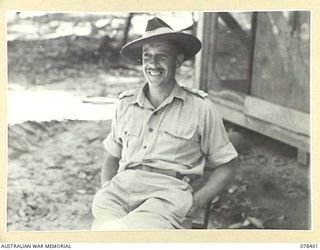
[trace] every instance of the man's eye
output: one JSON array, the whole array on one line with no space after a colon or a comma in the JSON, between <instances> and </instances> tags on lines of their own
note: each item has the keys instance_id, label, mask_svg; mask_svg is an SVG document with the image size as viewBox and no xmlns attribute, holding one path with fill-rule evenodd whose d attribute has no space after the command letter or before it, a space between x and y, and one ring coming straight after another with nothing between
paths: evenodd
<instances>
[{"instance_id":1,"label":"man's eye","mask_svg":"<svg viewBox=\"0 0 320 250\"><path fill-rule=\"evenodd\" d=\"M143 58L150 58L152 56L149 54L143 54Z\"/></svg>"},{"instance_id":2,"label":"man's eye","mask_svg":"<svg viewBox=\"0 0 320 250\"><path fill-rule=\"evenodd\" d=\"M162 61L165 61L167 58L167 56L161 56L158 58Z\"/></svg>"}]
</instances>

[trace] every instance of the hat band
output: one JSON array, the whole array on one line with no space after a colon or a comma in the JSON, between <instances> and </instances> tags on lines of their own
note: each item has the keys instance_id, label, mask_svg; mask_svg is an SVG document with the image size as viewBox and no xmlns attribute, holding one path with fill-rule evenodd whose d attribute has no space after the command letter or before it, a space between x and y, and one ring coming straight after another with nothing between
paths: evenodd
<instances>
[{"instance_id":1,"label":"hat band","mask_svg":"<svg viewBox=\"0 0 320 250\"><path fill-rule=\"evenodd\" d=\"M174 33L174 31L169 28L165 27L161 27L154 30L148 31L147 31L144 33L142 37L144 38L148 37L162 34L167 33Z\"/></svg>"}]
</instances>

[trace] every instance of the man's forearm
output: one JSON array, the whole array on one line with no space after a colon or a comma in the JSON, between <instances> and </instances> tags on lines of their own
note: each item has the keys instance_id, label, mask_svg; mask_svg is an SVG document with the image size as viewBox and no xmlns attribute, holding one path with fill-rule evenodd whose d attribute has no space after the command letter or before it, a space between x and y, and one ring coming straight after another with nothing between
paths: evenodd
<instances>
[{"instance_id":1,"label":"man's forearm","mask_svg":"<svg viewBox=\"0 0 320 250\"><path fill-rule=\"evenodd\" d=\"M119 159L115 157L108 153L107 154L101 172L101 185L103 185L106 181L110 180L116 175L119 165Z\"/></svg>"},{"instance_id":2,"label":"man's forearm","mask_svg":"<svg viewBox=\"0 0 320 250\"><path fill-rule=\"evenodd\" d=\"M224 189L233 180L235 172L234 167L234 161L232 161L219 167L212 172L211 171L210 175L207 180L204 184L199 190L194 193L194 209L198 209L202 207L207 203L210 201Z\"/></svg>"}]
</instances>

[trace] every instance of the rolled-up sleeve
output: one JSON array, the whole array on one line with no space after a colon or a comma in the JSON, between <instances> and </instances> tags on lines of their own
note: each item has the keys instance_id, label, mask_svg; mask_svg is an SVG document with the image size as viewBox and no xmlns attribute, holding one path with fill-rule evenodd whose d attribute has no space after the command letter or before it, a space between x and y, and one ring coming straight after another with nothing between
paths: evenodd
<instances>
[{"instance_id":1,"label":"rolled-up sleeve","mask_svg":"<svg viewBox=\"0 0 320 250\"><path fill-rule=\"evenodd\" d=\"M203 115L202 124L200 129L201 133L201 148L202 152L206 155L207 159L211 164L206 164L209 166L216 167L220 165L224 164L230 161L239 155L230 141L222 120L222 118L212 102L210 100L206 100L205 105L205 111Z\"/></svg>"},{"instance_id":2,"label":"rolled-up sleeve","mask_svg":"<svg viewBox=\"0 0 320 250\"><path fill-rule=\"evenodd\" d=\"M120 159L121 157L122 145L122 141L119 135L119 127L118 129L119 123L119 119L118 115L119 105L121 104L118 104L113 117L111 127L111 132L103 142L104 148L111 154L116 157Z\"/></svg>"}]
</instances>

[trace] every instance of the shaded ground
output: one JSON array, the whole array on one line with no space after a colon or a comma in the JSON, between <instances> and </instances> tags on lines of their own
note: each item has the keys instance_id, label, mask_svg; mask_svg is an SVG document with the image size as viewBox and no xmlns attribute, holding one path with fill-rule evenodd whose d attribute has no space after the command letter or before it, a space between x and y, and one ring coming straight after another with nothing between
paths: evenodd
<instances>
[{"instance_id":1,"label":"shaded ground","mask_svg":"<svg viewBox=\"0 0 320 250\"><path fill-rule=\"evenodd\" d=\"M216 205L213 210L213 227L224 228L228 225L228 227L238 227L240 222L242 223L241 228L259 228L261 221L266 229L308 229L310 224L309 211L310 207L309 200L309 180L308 169L298 164L296 160L296 150L288 146L273 140L254 134L247 132L242 132L244 136L245 140L251 140L248 148L242 151L240 146L239 169L234 182L224 195L220 204ZM256 223L251 218L259 219ZM248 226L248 220L253 223Z\"/></svg>"},{"instance_id":2,"label":"shaded ground","mask_svg":"<svg viewBox=\"0 0 320 250\"><path fill-rule=\"evenodd\" d=\"M66 120L45 122L31 121L8 126L8 149L7 226L9 231L22 230L83 230L90 228L91 218L90 208L93 196L99 187L101 166L104 156L104 150L101 143L110 131L110 121L97 121ZM310 225L310 198L309 169L298 165L296 158L296 149L259 135L247 131L227 123L231 135L237 146L240 154L236 178L220 197L219 201L212 206L209 228L255 228L278 229L308 229ZM60 38L41 40L16 40L8 42L8 59L9 81L8 88L13 91L17 88L32 90L39 88L50 90L62 90L77 96L97 96L116 97L120 92L140 86L143 78L138 68L132 67L128 68L117 56L117 46L110 45L107 56L98 52L102 41L98 37L91 38L80 36L66 36ZM187 84L192 82L193 70L192 64L188 63L179 72L178 81ZM224 61L229 58L225 52Z\"/></svg>"}]
</instances>

